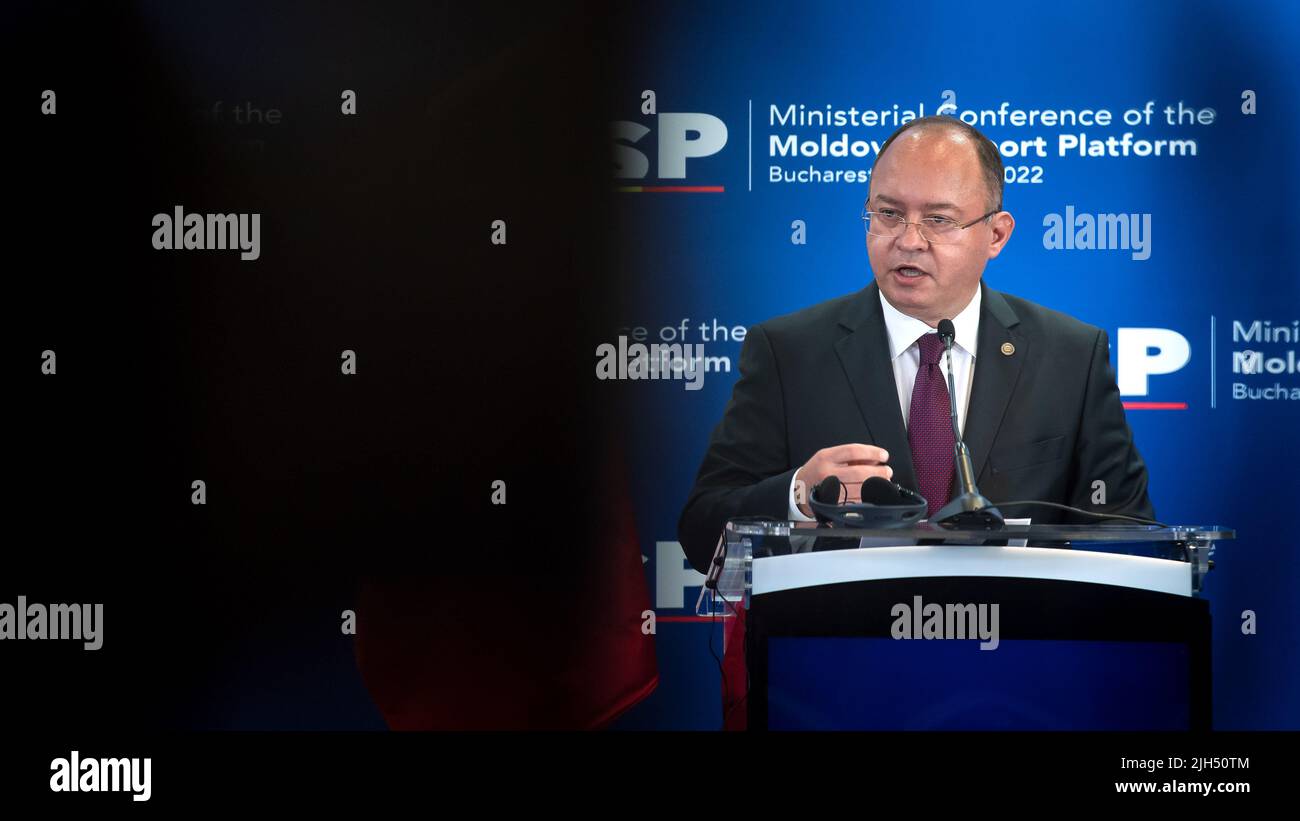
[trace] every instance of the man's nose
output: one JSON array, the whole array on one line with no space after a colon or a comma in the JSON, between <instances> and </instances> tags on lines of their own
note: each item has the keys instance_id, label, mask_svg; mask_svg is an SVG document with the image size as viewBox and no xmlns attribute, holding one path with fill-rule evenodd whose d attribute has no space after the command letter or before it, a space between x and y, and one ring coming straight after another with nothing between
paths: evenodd
<instances>
[{"instance_id":1,"label":"man's nose","mask_svg":"<svg viewBox=\"0 0 1300 821\"><path fill-rule=\"evenodd\" d=\"M924 250L928 243L925 237L921 235L920 225L913 223L907 223L904 227L903 233L895 240L901 249L909 249Z\"/></svg>"}]
</instances>

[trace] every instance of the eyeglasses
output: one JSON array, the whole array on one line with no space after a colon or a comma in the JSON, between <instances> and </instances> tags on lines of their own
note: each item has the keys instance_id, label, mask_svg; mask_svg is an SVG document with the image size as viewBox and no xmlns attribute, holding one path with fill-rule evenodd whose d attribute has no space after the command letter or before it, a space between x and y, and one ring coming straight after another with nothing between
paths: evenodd
<instances>
[{"instance_id":1,"label":"eyeglasses","mask_svg":"<svg viewBox=\"0 0 1300 821\"><path fill-rule=\"evenodd\" d=\"M959 232L987 219L1001 210L995 209L965 224L960 224L956 221L943 216L927 217L915 222L906 221L897 210L887 209L879 211L871 211L864 205L862 216L868 234L875 236L895 238L904 234L908 225L915 224L922 238L931 243L942 244L959 242L962 236Z\"/></svg>"}]
</instances>

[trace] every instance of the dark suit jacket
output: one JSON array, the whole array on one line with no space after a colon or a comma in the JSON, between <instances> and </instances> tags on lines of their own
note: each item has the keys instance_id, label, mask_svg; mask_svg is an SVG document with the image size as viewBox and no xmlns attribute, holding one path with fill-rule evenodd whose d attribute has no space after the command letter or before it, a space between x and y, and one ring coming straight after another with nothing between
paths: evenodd
<instances>
[{"instance_id":1,"label":"dark suit jacket","mask_svg":"<svg viewBox=\"0 0 1300 821\"><path fill-rule=\"evenodd\" d=\"M705 573L725 521L745 515L788 519L789 488L795 471L821 448L848 443L874 444L889 451L894 481L915 491L917 482L889 358L889 345L877 285L764 322L751 328L740 352L739 379L710 444L679 522L679 539L693 567ZM1099 512L1156 518L1147 493L1147 472L1126 421L1104 331L1063 314L981 285L982 297L974 378L963 435L969 448L980 492L994 503L1024 500L1052 501ZM1099 522L1042 506L1003 509L1008 517L1032 517L1035 523ZM1105 505L1092 505L1093 481L1105 481ZM1015 347L1009 356L1001 351L1007 342Z\"/></svg>"}]
</instances>

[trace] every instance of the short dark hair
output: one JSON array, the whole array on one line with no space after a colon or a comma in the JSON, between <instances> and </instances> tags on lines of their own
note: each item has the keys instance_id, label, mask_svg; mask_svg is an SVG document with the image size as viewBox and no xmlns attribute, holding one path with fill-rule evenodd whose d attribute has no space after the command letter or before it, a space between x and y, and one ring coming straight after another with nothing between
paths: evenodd
<instances>
[{"instance_id":1,"label":"short dark hair","mask_svg":"<svg viewBox=\"0 0 1300 821\"><path fill-rule=\"evenodd\" d=\"M873 179L876 166L894 141L906 131L916 128L931 128L940 127L958 131L974 143L977 155L988 191L987 210L1002 210L1002 200L1004 180L1004 167L997 146L977 129L959 119L945 115L932 115L912 120L899 127L885 142L878 153L872 167Z\"/></svg>"}]
</instances>

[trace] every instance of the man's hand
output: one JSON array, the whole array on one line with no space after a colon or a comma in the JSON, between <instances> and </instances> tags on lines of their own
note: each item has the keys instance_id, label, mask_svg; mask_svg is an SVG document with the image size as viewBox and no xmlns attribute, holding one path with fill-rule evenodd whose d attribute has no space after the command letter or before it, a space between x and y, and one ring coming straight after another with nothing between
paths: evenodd
<instances>
[{"instance_id":1,"label":"man's hand","mask_svg":"<svg viewBox=\"0 0 1300 821\"><path fill-rule=\"evenodd\" d=\"M815 487L827 476L836 475L845 486L848 494L847 502L860 502L861 483L874 475L892 480L893 470L886 463L890 455L881 448L871 445L852 443L822 449L797 471L795 478L795 495L800 510L807 516L812 517L813 513L806 500Z\"/></svg>"}]
</instances>

